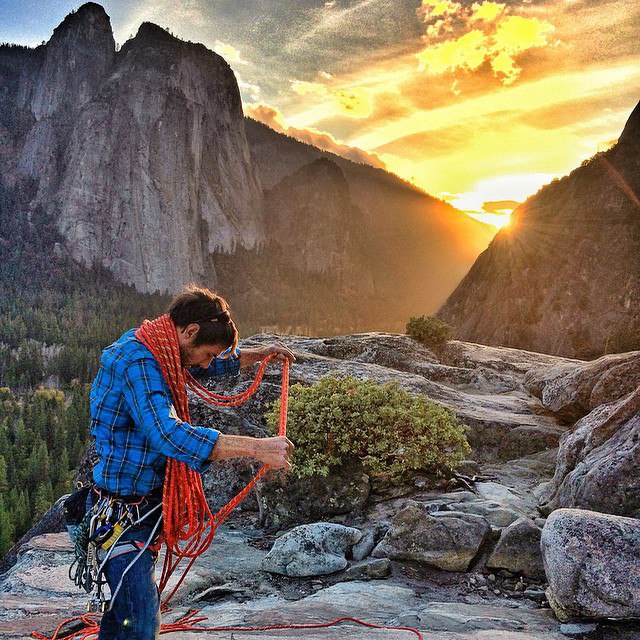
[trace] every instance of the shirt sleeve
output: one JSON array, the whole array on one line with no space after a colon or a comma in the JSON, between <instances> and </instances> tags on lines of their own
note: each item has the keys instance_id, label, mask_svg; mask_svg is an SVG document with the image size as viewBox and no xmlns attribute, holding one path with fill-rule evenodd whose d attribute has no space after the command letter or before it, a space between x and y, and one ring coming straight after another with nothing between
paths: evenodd
<instances>
[{"instance_id":1,"label":"shirt sleeve","mask_svg":"<svg viewBox=\"0 0 640 640\"><path fill-rule=\"evenodd\" d=\"M219 431L202 427L195 427L179 419L173 406L171 397L157 362L151 359L138 359L129 364L124 374L123 395L130 409L134 421L148 439L152 447L169 457L185 463L200 474L209 467L210 463L208 459L218 438Z\"/></svg>"},{"instance_id":2,"label":"shirt sleeve","mask_svg":"<svg viewBox=\"0 0 640 640\"><path fill-rule=\"evenodd\" d=\"M215 357L207 368L197 367L193 367L189 369L190 373L198 379L209 378L211 377L216 378L229 377L238 375L240 371L240 349L236 348L235 352L231 355L227 356L229 350L224 351L219 356Z\"/></svg>"}]
</instances>

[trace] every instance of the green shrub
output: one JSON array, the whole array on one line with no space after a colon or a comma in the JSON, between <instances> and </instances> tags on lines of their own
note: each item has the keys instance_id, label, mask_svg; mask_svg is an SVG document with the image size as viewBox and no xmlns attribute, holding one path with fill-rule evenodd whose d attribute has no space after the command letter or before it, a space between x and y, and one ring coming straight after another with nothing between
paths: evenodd
<instances>
[{"instance_id":1,"label":"green shrub","mask_svg":"<svg viewBox=\"0 0 640 640\"><path fill-rule=\"evenodd\" d=\"M470 450L464 433L465 427L457 419L454 412L429 400L423 395L414 395L401 389L396 381L381 386L369 381L361 381L351 376L337 377L328 376L308 388L297 383L290 388L287 434L296 446L292 459L293 465L292 473L299 478L315 475L326 476L335 468L351 464L356 468L360 466L371 476L398 479L410 469L440 474L456 466ZM274 431L279 421L279 399L267 414L267 422Z\"/></svg>"},{"instance_id":2,"label":"green shrub","mask_svg":"<svg viewBox=\"0 0 640 640\"><path fill-rule=\"evenodd\" d=\"M419 317L411 317L406 326L406 333L411 337L421 343L431 348L440 346L451 339L453 332L450 326L446 323L434 317L428 317L423 316Z\"/></svg>"}]
</instances>

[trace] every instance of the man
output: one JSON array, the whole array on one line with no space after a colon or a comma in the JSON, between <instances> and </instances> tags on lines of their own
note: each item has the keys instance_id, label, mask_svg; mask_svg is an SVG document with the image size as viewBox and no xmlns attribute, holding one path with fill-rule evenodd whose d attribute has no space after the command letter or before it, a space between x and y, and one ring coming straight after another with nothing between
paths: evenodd
<instances>
[{"instance_id":1,"label":"man","mask_svg":"<svg viewBox=\"0 0 640 640\"><path fill-rule=\"evenodd\" d=\"M113 596L112 608L103 615L98 640L149 640L158 638L160 624L158 591L154 580L155 554L144 547L157 534L165 469L168 458L174 458L201 473L214 461L240 457L250 458L276 469L289 470L293 444L284 436L261 438L227 435L212 429L194 426L180 420L173 405L171 392L158 361L143 341L142 329L128 332L103 351L100 368L91 391L91 432L94 437L99 460L92 474L99 496L124 513L135 503L136 513L151 514L145 521L127 530L117 541L105 567L105 575ZM215 375L233 375L239 368L251 365L271 354L294 361L293 353L282 343L256 349L237 350L238 335L225 300L209 290L191 286L176 297L167 311L178 343L180 364L184 368L198 367ZM132 566L133 553L143 549ZM219 356L225 351L233 355L225 358Z\"/></svg>"}]
</instances>

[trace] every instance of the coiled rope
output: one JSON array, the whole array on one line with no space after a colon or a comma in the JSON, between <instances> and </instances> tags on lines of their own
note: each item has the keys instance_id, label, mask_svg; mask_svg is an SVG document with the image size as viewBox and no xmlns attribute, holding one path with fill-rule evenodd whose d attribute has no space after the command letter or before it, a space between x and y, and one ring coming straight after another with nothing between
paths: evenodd
<instances>
[{"instance_id":1,"label":"coiled rope","mask_svg":"<svg viewBox=\"0 0 640 640\"><path fill-rule=\"evenodd\" d=\"M162 610L167 611L169 602L182 583L196 558L207 550L213 539L216 530L236 506L242 501L268 469L268 465L263 465L256 475L238 494L216 513L212 514L205 498L200 474L175 459L168 458L163 491L163 517L164 521L162 539L167 549L158 588L161 594L182 560L187 559L188 563L176 584L162 603ZM268 364L276 357L273 353L263 359L253 382L244 392L230 396L215 394L201 385L182 367L176 326L167 313L152 321L146 320L134 335L151 351L158 362L171 393L178 417L190 425L187 386L200 398L213 405L229 407L241 404L254 395L260 385ZM351 622L370 628L411 632L423 640L419 631L408 627L396 627L377 625L349 617L343 617L331 622L312 624L273 625L262 627L194 627L208 618L197 616L199 610L191 610L175 623L162 623L160 634L182 631L232 631L245 632L287 629L313 629L329 627L347 622ZM39 640L90 640L97 637L99 630L99 615L86 614L62 621L50 638L34 631L31 636ZM286 435L289 377L289 360L282 360L282 383L278 435ZM83 628L61 636L62 627L74 622L82 623Z\"/></svg>"}]
</instances>

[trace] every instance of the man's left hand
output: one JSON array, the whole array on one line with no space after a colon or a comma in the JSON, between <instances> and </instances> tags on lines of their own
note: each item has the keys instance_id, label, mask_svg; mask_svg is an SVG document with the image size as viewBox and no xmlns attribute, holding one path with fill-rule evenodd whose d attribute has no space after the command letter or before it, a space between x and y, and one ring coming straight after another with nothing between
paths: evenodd
<instances>
[{"instance_id":1,"label":"man's left hand","mask_svg":"<svg viewBox=\"0 0 640 640\"><path fill-rule=\"evenodd\" d=\"M277 341L268 346L263 347L263 351L262 355L265 357L271 354L276 354L276 359L281 361L285 359L288 359L290 363L295 362L295 357L292 351L281 341Z\"/></svg>"}]
</instances>

